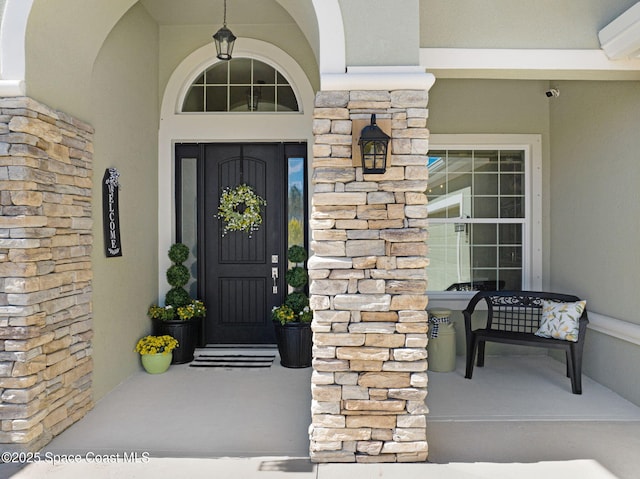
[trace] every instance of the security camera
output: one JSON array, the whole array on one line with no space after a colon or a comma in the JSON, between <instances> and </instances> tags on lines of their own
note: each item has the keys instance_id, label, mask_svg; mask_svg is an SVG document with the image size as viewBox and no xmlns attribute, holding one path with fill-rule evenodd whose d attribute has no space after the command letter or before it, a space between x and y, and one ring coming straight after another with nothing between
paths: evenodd
<instances>
[{"instance_id":1,"label":"security camera","mask_svg":"<svg viewBox=\"0 0 640 479\"><path fill-rule=\"evenodd\" d=\"M545 93L548 98L555 97L559 97L560 93L559 89L553 88L549 90L545 92Z\"/></svg>"}]
</instances>

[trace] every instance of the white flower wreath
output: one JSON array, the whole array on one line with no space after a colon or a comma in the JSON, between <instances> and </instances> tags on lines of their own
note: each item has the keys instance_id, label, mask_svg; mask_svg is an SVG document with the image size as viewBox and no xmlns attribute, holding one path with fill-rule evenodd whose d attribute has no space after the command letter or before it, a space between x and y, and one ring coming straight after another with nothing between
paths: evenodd
<instances>
[{"instance_id":1,"label":"white flower wreath","mask_svg":"<svg viewBox=\"0 0 640 479\"><path fill-rule=\"evenodd\" d=\"M251 237L253 232L257 230L263 221L261 213L261 207L267 204L265 200L254 192L252 188L244 183L232 189L229 187L223 189L222 195L220 198L217 218L223 220L225 224L222 236L224 236L230 231L244 231Z\"/></svg>"}]
</instances>

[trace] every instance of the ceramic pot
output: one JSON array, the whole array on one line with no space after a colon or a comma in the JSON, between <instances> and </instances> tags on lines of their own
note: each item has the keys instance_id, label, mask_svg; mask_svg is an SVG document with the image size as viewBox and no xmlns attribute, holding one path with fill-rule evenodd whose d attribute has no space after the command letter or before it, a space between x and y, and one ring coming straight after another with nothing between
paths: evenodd
<instances>
[{"instance_id":1,"label":"ceramic pot","mask_svg":"<svg viewBox=\"0 0 640 479\"><path fill-rule=\"evenodd\" d=\"M147 354L141 355L141 361L143 366L147 373L154 374L158 374L163 373L168 370L172 360L173 355L171 352L167 354L158 353L160 354Z\"/></svg>"}]
</instances>

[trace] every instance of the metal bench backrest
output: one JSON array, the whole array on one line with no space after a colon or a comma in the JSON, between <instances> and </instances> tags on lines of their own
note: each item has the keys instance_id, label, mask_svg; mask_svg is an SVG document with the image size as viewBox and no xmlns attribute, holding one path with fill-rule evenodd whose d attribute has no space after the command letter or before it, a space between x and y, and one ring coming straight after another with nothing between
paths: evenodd
<instances>
[{"instance_id":1,"label":"metal bench backrest","mask_svg":"<svg viewBox=\"0 0 640 479\"><path fill-rule=\"evenodd\" d=\"M520 291L481 291L475 295L469 307L473 308L477 302L484 299L487 305L488 312L487 317L487 329L528 333L534 333L539 329L542 312L542 300L548 300L562 302L571 302L580 301L578 297L571 295L542 292Z\"/></svg>"},{"instance_id":2,"label":"metal bench backrest","mask_svg":"<svg viewBox=\"0 0 640 479\"><path fill-rule=\"evenodd\" d=\"M489 308L489 312L487 320L487 328L491 329L518 332L534 333L539 329L540 325L542 302L542 298L534 298L526 296L492 296L487 298Z\"/></svg>"}]
</instances>

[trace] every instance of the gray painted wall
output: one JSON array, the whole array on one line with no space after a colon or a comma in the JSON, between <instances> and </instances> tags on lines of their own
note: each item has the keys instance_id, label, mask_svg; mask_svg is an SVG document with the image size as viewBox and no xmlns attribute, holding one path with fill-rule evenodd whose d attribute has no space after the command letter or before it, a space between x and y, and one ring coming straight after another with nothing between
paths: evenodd
<instances>
[{"instance_id":1,"label":"gray painted wall","mask_svg":"<svg viewBox=\"0 0 640 479\"><path fill-rule=\"evenodd\" d=\"M637 191L640 184L639 137L640 82L559 82L561 95L551 103L551 195L553 204L550 220L552 252L551 258L550 285L557 289L570 289L589 300L589 310L638 324L637 288L640 283L640 250L637 245L640 234L640 204Z\"/></svg>"},{"instance_id":2,"label":"gray painted wall","mask_svg":"<svg viewBox=\"0 0 640 479\"><path fill-rule=\"evenodd\" d=\"M419 7L418 0L357 0L340 0L340 7L342 12L345 32L346 48L346 62L348 66L412 65L419 65Z\"/></svg>"},{"instance_id":3,"label":"gray painted wall","mask_svg":"<svg viewBox=\"0 0 640 479\"><path fill-rule=\"evenodd\" d=\"M558 289L571 289L588 300L588 310L640 325L637 303L637 288L640 283L640 250L637 245L640 234L640 203L637 198L637 189L640 184L639 137L640 86L638 82L574 82L558 82L562 94L551 106L552 155L551 168L551 193L553 204L550 221L552 246L550 279L551 287ZM640 373L635 366L640 360L640 346L590 330L585 349L585 373L634 402L640 405Z\"/></svg>"},{"instance_id":4,"label":"gray painted wall","mask_svg":"<svg viewBox=\"0 0 640 479\"><path fill-rule=\"evenodd\" d=\"M2 20L4 12L6 0L0 0L0 31L2 27ZM1 56L0 58L0 72L1 70L2 65L1 60ZM2 43L0 40L0 50L2 47Z\"/></svg>"},{"instance_id":5,"label":"gray painted wall","mask_svg":"<svg viewBox=\"0 0 640 479\"><path fill-rule=\"evenodd\" d=\"M597 32L626 10L635 4L637 0L486 0L479 1L458 0L420 0L420 47L476 48L530 48L595 49L600 48Z\"/></svg>"},{"instance_id":6,"label":"gray painted wall","mask_svg":"<svg viewBox=\"0 0 640 479\"><path fill-rule=\"evenodd\" d=\"M91 82L91 122L95 128L94 203L94 249L92 257L94 272L93 304L94 314L94 395L97 400L140 368L138 354L132 351L138 338L150 333L150 321L145 314L150 303L157 301L157 156L157 127L158 111L156 78L158 67L157 53L158 37L157 26L141 6L132 8L116 26L107 39L96 60ZM123 257L107 259L103 253L101 210L101 179L107 167L117 167L121 175L120 210L123 250Z\"/></svg>"}]
</instances>

